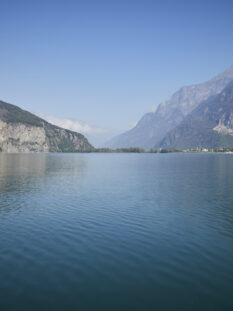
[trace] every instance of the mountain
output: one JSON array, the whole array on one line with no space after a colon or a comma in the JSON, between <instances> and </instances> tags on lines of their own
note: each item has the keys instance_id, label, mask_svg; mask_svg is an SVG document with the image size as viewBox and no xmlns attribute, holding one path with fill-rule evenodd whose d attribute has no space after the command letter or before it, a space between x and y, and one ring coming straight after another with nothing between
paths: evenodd
<instances>
[{"instance_id":1,"label":"mountain","mask_svg":"<svg viewBox=\"0 0 233 311\"><path fill-rule=\"evenodd\" d=\"M23 110L16 106L0 101L0 151L12 153L15 152L88 152L94 149L83 135L78 133L55 126L29 112Z\"/></svg>"},{"instance_id":2,"label":"mountain","mask_svg":"<svg viewBox=\"0 0 233 311\"><path fill-rule=\"evenodd\" d=\"M189 149L200 147L203 148L226 147L233 147L233 80L223 90L220 94L214 96L203 102L194 110L174 129L169 132L162 141L154 147L168 148Z\"/></svg>"},{"instance_id":3,"label":"mountain","mask_svg":"<svg viewBox=\"0 0 233 311\"><path fill-rule=\"evenodd\" d=\"M105 145L112 148L129 147L139 147L148 149L152 148L172 129L181 123L187 115L195 109L201 102L214 95L220 93L223 89L233 78L233 65L227 69L227 70L208 81L200 84L183 87L172 96L171 99L160 104L155 112L148 113L144 115L134 128L122 134L115 137Z\"/></svg>"}]
</instances>

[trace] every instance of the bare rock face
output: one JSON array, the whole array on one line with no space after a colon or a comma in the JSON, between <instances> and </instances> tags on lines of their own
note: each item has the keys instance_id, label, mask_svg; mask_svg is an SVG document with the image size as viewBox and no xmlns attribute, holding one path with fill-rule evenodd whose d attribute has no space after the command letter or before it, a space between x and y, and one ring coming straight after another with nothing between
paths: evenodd
<instances>
[{"instance_id":1,"label":"bare rock face","mask_svg":"<svg viewBox=\"0 0 233 311\"><path fill-rule=\"evenodd\" d=\"M0 151L8 153L27 152L89 152L94 150L86 138L81 134L55 126L36 116L15 106L0 101Z\"/></svg>"},{"instance_id":2,"label":"bare rock face","mask_svg":"<svg viewBox=\"0 0 233 311\"><path fill-rule=\"evenodd\" d=\"M127 147L139 147L148 149L152 148L172 129L181 123L187 115L193 111L199 104L210 97L220 93L233 78L233 65L227 69L227 70L208 81L200 84L183 87L179 90L168 100L160 104L155 112L145 114L134 128L124 133L113 138L106 146L114 148Z\"/></svg>"},{"instance_id":3,"label":"bare rock face","mask_svg":"<svg viewBox=\"0 0 233 311\"><path fill-rule=\"evenodd\" d=\"M9 153L22 152L49 152L49 146L46 140L46 133L44 127L27 126L23 124L17 123L19 124L9 124L0 120L0 141L1 151Z\"/></svg>"},{"instance_id":4,"label":"bare rock face","mask_svg":"<svg viewBox=\"0 0 233 311\"><path fill-rule=\"evenodd\" d=\"M212 148L216 147L229 148L233 148L233 81L231 81L223 90L222 92L204 101L195 109L176 127L167 133L167 135L154 147L159 148L175 148L182 149L205 148Z\"/></svg>"},{"instance_id":5,"label":"bare rock face","mask_svg":"<svg viewBox=\"0 0 233 311\"><path fill-rule=\"evenodd\" d=\"M230 134L229 135L233 136L233 111L228 118L225 113L219 120L218 125L213 128L213 130L217 131L219 134L226 135Z\"/></svg>"}]
</instances>

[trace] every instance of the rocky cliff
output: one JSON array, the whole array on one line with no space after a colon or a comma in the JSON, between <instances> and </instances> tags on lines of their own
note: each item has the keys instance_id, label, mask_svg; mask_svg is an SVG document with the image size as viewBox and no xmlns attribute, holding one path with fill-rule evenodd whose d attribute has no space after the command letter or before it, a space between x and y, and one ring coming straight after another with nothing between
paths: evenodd
<instances>
[{"instance_id":1,"label":"rocky cliff","mask_svg":"<svg viewBox=\"0 0 233 311\"><path fill-rule=\"evenodd\" d=\"M134 128L120 135L115 137L109 142L106 145L113 148L128 147L139 147L149 149L154 147L170 130L174 128L182 122L186 116L190 113L203 101L216 94L219 94L223 89L233 78L233 65L227 69L227 70L208 81L204 83L183 87L172 96L171 99L160 104L155 112L145 114Z\"/></svg>"},{"instance_id":2,"label":"rocky cliff","mask_svg":"<svg viewBox=\"0 0 233 311\"><path fill-rule=\"evenodd\" d=\"M220 94L214 96L203 102L194 110L175 128L168 133L155 147L186 149L196 148L233 147L233 81L231 81Z\"/></svg>"},{"instance_id":3,"label":"rocky cliff","mask_svg":"<svg viewBox=\"0 0 233 311\"><path fill-rule=\"evenodd\" d=\"M0 101L0 151L9 153L20 152L90 152L94 149L83 135L78 133L55 126L40 118L35 115L23 110L16 106Z\"/></svg>"}]
</instances>

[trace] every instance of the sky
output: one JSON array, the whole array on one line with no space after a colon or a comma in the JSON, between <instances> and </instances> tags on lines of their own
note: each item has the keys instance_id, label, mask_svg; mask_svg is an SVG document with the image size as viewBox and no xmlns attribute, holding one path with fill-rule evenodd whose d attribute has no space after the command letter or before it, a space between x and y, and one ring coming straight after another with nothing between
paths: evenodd
<instances>
[{"instance_id":1,"label":"sky","mask_svg":"<svg viewBox=\"0 0 233 311\"><path fill-rule=\"evenodd\" d=\"M177 1L125 0L82 0L45 0L32 0L28 1L0 0L0 70L0 99L42 116L54 123L82 132L87 135L94 144L98 144L116 134L132 128L144 113L152 110L161 102L167 99L182 86L203 82L223 71L233 63L233 0Z\"/></svg>"}]
</instances>

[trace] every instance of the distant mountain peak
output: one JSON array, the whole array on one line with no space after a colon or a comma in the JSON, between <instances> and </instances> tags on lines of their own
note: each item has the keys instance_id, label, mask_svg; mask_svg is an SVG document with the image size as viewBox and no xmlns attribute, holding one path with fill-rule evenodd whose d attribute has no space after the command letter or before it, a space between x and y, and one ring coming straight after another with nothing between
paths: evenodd
<instances>
[{"instance_id":1,"label":"distant mountain peak","mask_svg":"<svg viewBox=\"0 0 233 311\"><path fill-rule=\"evenodd\" d=\"M144 115L134 128L122 134L115 137L109 142L106 145L113 148L130 147L139 147L148 149L152 148L172 129L181 123L187 115L193 111L200 103L210 97L220 93L233 78L233 64L222 73L203 83L188 86L184 86L174 93L170 99L161 103L154 112L148 113Z\"/></svg>"},{"instance_id":2,"label":"distant mountain peak","mask_svg":"<svg viewBox=\"0 0 233 311\"><path fill-rule=\"evenodd\" d=\"M233 81L231 81L220 93L204 101L195 109L176 127L168 132L165 136L155 147L166 148L191 149L199 147L206 148L223 147L233 147Z\"/></svg>"}]
</instances>

